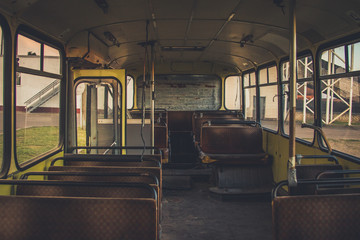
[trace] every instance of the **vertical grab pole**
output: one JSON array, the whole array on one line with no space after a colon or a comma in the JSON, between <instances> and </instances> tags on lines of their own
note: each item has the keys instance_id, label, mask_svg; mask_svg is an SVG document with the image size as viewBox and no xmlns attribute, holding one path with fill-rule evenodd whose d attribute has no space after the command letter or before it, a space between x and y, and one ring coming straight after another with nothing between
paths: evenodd
<instances>
[{"instance_id":1,"label":"vertical grab pole","mask_svg":"<svg viewBox=\"0 0 360 240\"><path fill-rule=\"evenodd\" d=\"M154 78L155 72L154 67L155 63L154 48L154 43L152 43L151 46L151 62L152 66L151 70L150 89L150 94L151 112L151 147L154 147L154 118L155 102L154 104L155 99ZM151 151L153 155L154 153L154 149L152 149Z\"/></svg>"},{"instance_id":2,"label":"vertical grab pole","mask_svg":"<svg viewBox=\"0 0 360 240\"><path fill-rule=\"evenodd\" d=\"M288 172L288 178L289 186L296 186L297 184L296 171L295 167L296 163L295 154L295 146L296 142L295 135L295 125L296 103L296 94L297 90L296 87L297 67L296 69L297 61L297 57L296 34L296 10L295 12L296 4L296 0L289 0L289 16L290 48L289 52L290 52L290 104L289 139L289 149Z\"/></svg>"}]
</instances>

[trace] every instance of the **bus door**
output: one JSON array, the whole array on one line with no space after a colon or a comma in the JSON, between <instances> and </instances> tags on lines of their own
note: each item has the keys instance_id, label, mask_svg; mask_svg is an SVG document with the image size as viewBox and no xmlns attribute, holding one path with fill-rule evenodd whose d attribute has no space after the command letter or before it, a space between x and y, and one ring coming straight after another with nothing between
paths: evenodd
<instances>
[{"instance_id":1,"label":"bus door","mask_svg":"<svg viewBox=\"0 0 360 240\"><path fill-rule=\"evenodd\" d=\"M100 69L94 70L73 70L74 82L74 89L76 132L76 153L107 154L119 154L119 150L110 149L105 147L125 146L125 127L126 107L125 103L126 91L126 85L125 70ZM79 147L102 147L97 149L82 149Z\"/></svg>"}]
</instances>

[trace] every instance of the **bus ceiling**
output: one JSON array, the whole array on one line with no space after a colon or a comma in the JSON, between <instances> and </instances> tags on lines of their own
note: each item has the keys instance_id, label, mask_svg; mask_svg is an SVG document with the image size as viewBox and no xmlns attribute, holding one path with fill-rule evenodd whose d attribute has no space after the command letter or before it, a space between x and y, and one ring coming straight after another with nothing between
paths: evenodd
<instances>
[{"instance_id":1,"label":"bus ceiling","mask_svg":"<svg viewBox=\"0 0 360 240\"><path fill-rule=\"evenodd\" d=\"M0 1L1 10L14 17L15 22L33 26L59 40L66 46L67 57L86 60L95 64L113 68L141 68L144 56L143 48L140 43L144 42L146 38L146 21L150 22L148 30L148 39L155 42L155 59L157 65L164 63L183 62L193 64L207 62L226 66L233 72L245 71L289 55L289 0L283 0L266 1L260 0L230 0L226 1L210 0L186 0L182 1L154 0L139 0L129 1L107 0L79 0L75 1L61 0L44 1L32 0L23 0L11 1ZM296 9L297 15L297 41L298 51L309 49L314 49L325 41L341 37L345 34L359 32L360 16L360 2L355 0L343 1L309 0L297 1Z\"/></svg>"}]
</instances>

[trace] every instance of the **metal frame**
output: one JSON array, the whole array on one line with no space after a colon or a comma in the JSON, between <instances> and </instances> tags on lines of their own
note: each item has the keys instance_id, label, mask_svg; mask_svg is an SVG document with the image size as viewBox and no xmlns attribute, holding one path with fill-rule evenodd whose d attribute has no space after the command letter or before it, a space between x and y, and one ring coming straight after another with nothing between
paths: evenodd
<instances>
[{"instance_id":1,"label":"metal frame","mask_svg":"<svg viewBox=\"0 0 360 240\"><path fill-rule=\"evenodd\" d=\"M11 110L11 105L13 88L12 77L12 45L11 30L5 18L0 13L0 25L2 32L4 48L3 57L3 144L2 148L3 148L2 162L0 172L0 178L6 177L8 173L11 163L11 154L12 134L11 125L12 127Z\"/></svg>"},{"instance_id":2,"label":"metal frame","mask_svg":"<svg viewBox=\"0 0 360 240\"><path fill-rule=\"evenodd\" d=\"M110 79L117 82L121 95L120 107L118 103L118 98L113 97L113 102L114 110L113 117L115 129L115 142L113 143L117 147L124 146L126 139L124 139L124 134L126 137L126 126L122 126L126 124L126 115L124 123L122 120L124 119L123 112L124 110L126 114L126 109L123 109L123 105L126 108L126 96L123 96L122 97L124 90L126 95L126 86L123 86L120 79L110 73L110 75L94 76L94 74L90 74L87 77L86 74L79 76L75 76L74 83L74 88L72 94L75 96L74 101L76 102L76 89L79 84L84 83L92 83L91 80ZM76 147L69 147L66 149L70 152L74 150L79 148L77 138L77 118L75 117L75 133L76 143L75 141ZM98 147L88 147L88 149L101 149ZM120 118L116 117L119 110L120 110ZM70 109L70 111L75 110L76 115L76 104L74 104L75 109ZM120 128L118 125L118 119L120 119ZM113 146L105 148L106 149L111 149ZM126 74L125 76L125 85L126 83ZM116 86L112 86L114 90ZM118 93L114 94L116 97ZM123 99L125 99L125 101L123 104ZM119 139L120 143L116 141ZM117 135L119 131L119 137ZM114 148L115 150L120 148Z\"/></svg>"}]
</instances>

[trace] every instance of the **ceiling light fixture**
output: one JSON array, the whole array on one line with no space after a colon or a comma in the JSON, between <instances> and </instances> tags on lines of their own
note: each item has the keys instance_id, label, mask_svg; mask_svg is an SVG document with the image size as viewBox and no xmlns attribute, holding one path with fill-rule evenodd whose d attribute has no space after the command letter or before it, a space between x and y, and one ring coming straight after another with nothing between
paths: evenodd
<instances>
[{"instance_id":1,"label":"ceiling light fixture","mask_svg":"<svg viewBox=\"0 0 360 240\"><path fill-rule=\"evenodd\" d=\"M254 35L250 34L248 35L247 35L240 40L240 47L244 47L246 43L247 44L249 42L253 43L253 36Z\"/></svg>"},{"instance_id":2,"label":"ceiling light fixture","mask_svg":"<svg viewBox=\"0 0 360 240\"><path fill-rule=\"evenodd\" d=\"M103 33L105 34L104 35L107 40L113 43L113 45L118 46L116 47L120 47L120 43L119 42L116 38L111 32L107 31Z\"/></svg>"}]
</instances>

